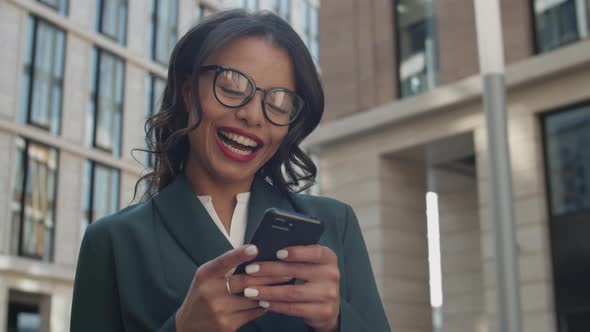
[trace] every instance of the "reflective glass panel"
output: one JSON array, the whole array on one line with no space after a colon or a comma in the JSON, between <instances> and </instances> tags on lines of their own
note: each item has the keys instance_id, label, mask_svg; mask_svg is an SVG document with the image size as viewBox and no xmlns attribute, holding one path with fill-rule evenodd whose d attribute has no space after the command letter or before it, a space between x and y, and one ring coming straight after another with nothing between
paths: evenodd
<instances>
[{"instance_id":1,"label":"reflective glass panel","mask_svg":"<svg viewBox=\"0 0 590 332\"><path fill-rule=\"evenodd\" d=\"M561 112L551 114L545 117L545 123L546 161L550 187L551 209L553 215L558 216L590 209L590 151L588 147L590 143L590 105L583 105Z\"/></svg>"},{"instance_id":2,"label":"reflective glass panel","mask_svg":"<svg viewBox=\"0 0 590 332\"><path fill-rule=\"evenodd\" d=\"M53 255L55 220L55 200L57 176L57 150L40 144L19 139L16 140L17 150L17 173L13 198L13 226L17 227L19 234L19 255L50 261Z\"/></svg>"},{"instance_id":3,"label":"reflective glass panel","mask_svg":"<svg viewBox=\"0 0 590 332\"><path fill-rule=\"evenodd\" d=\"M25 50L23 86L21 98L21 121L34 125L55 134L59 134L61 117L64 65L65 39L65 33L51 25L35 17L29 17L27 28L27 41Z\"/></svg>"},{"instance_id":4,"label":"reflective glass panel","mask_svg":"<svg viewBox=\"0 0 590 332\"><path fill-rule=\"evenodd\" d=\"M438 52L436 26L435 11L435 0L418 1L410 0L398 0L396 8L396 19L398 35L397 43L399 58L398 70L399 80L399 88L401 97L414 95L434 88L438 83Z\"/></svg>"}]
</instances>

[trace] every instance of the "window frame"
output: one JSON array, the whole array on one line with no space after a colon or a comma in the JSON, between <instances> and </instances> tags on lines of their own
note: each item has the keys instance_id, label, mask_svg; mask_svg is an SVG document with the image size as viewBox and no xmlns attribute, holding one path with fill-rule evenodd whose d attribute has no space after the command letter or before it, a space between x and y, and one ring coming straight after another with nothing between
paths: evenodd
<instances>
[{"instance_id":1,"label":"window frame","mask_svg":"<svg viewBox=\"0 0 590 332\"><path fill-rule=\"evenodd\" d=\"M120 157L123 143L123 130L124 125L123 121L125 109L126 79L126 70L127 68L125 60L119 57L118 56L96 46L92 51L95 52L94 75L94 86L95 90L93 95L91 90L92 110L92 125L91 146L96 149L115 156ZM100 89L100 76L101 58L104 53L121 62L122 66L123 66L121 83L122 89L121 95L120 118L119 131L117 140L113 139L113 150L97 144L97 139L98 119L100 111L99 103ZM116 146L116 141L118 141L118 146Z\"/></svg>"},{"instance_id":2,"label":"window frame","mask_svg":"<svg viewBox=\"0 0 590 332\"><path fill-rule=\"evenodd\" d=\"M157 12L158 7L161 0L152 0L152 5L150 13L151 20L150 29L151 36L150 37L150 59L155 62L159 64L164 66L168 66L168 62L171 54L168 54L166 61L157 58L158 40L158 33L159 23ZM179 12L179 0L170 0L175 2L175 16L174 20L175 24L175 43L178 39L178 32L179 28L178 24ZM173 50L171 48L170 52Z\"/></svg>"},{"instance_id":3,"label":"window frame","mask_svg":"<svg viewBox=\"0 0 590 332\"><path fill-rule=\"evenodd\" d=\"M52 9L65 16L68 16L69 10L69 1L67 0L57 0L62 3L63 3L63 9L62 7L61 9L59 5L56 6L50 3L45 0L38 0L36 1L42 4L42 5Z\"/></svg>"},{"instance_id":4,"label":"window frame","mask_svg":"<svg viewBox=\"0 0 590 332\"><path fill-rule=\"evenodd\" d=\"M121 190L121 170L115 167L110 166L87 158L84 162L90 167L90 175L88 181L88 187L83 189L88 193L88 224L82 226L84 227L89 225L94 222L95 210L94 198L95 186L96 166L102 167L114 171L117 175L117 189L116 191L117 195L115 211L118 211L120 208ZM83 203L82 209L83 219L85 216L84 205ZM84 164L84 173L86 170Z\"/></svg>"},{"instance_id":5,"label":"window frame","mask_svg":"<svg viewBox=\"0 0 590 332\"><path fill-rule=\"evenodd\" d=\"M21 94L26 93L26 99L22 100L26 105L20 105L26 109L24 110L21 108L20 112L25 112L24 117L24 122L28 125L38 128L56 135L61 135L64 92L65 70L67 55L67 33L55 25L45 20L34 15L29 15L26 19L30 20L30 34L26 34L32 38L25 47L30 47L30 58L25 60L30 62L28 70L26 67L23 73L28 76L29 81L26 87L26 91L21 91ZM45 125L34 121L32 114L33 110L33 102L35 97L35 93L36 62L38 50L38 33L40 22L54 30L57 33L62 33L63 39L63 44L61 70L60 91L58 113L54 114L52 113L48 114L49 118L49 125ZM52 123L57 116L57 128L53 129ZM55 50L54 46L51 50Z\"/></svg>"},{"instance_id":6,"label":"window frame","mask_svg":"<svg viewBox=\"0 0 590 332\"><path fill-rule=\"evenodd\" d=\"M121 2L124 2L126 6L125 9L125 21L123 25L123 35L121 40L116 36L114 36L104 31L103 26L104 19L105 1L115 1L113 0L95 0L98 1L97 8L98 6L97 16L98 14L96 25L97 23L96 29L100 34L115 42L124 46L126 46L128 37L129 13L129 0L115 0Z\"/></svg>"},{"instance_id":7,"label":"window frame","mask_svg":"<svg viewBox=\"0 0 590 332\"><path fill-rule=\"evenodd\" d=\"M565 213L563 214L556 214L553 208L554 202L552 195L551 196L552 190L550 168L548 152L548 138L546 134L547 126L547 118L560 113L566 113L569 111L574 111L578 108L586 106L586 107L590 107L590 99L586 99L581 101L561 106L550 111L545 112L540 115L540 124L542 140L543 168L544 167L545 194L547 202L547 210L549 222L561 222L569 220L578 220L582 216L590 217L590 208L586 208L579 211Z\"/></svg>"},{"instance_id":8,"label":"window frame","mask_svg":"<svg viewBox=\"0 0 590 332\"><path fill-rule=\"evenodd\" d=\"M59 183L59 178L60 174L59 170L60 160L60 151L56 148L44 143L19 136L17 139L22 139L25 143L22 153L22 170L15 170L18 172L23 170L22 182L18 184L15 182L15 186L20 185L22 197L20 198L19 225L17 256L43 261L43 256L31 255L24 252L24 227L26 208L26 197L27 185L30 173L29 162L29 146L32 144L38 145L48 149L55 150L56 154L55 186L53 195L54 199L52 206L53 216L52 215L53 225L53 231L51 235L51 246L50 251L47 255L47 262L53 262L55 253L55 243L57 224L57 206Z\"/></svg>"},{"instance_id":9,"label":"window frame","mask_svg":"<svg viewBox=\"0 0 590 332\"><path fill-rule=\"evenodd\" d=\"M166 79L160 77L153 73L148 73L148 91L147 95L148 99L147 102L148 106L146 112L146 120L152 116L157 113L155 106L159 103L161 108L161 103L163 98L163 94L165 90L166 83ZM154 158L154 154L150 153L149 150L146 153L145 162L148 167L153 167L155 164ZM156 90L155 88L158 80L162 81L164 85L164 89L161 96L156 96ZM145 149L148 149L147 144Z\"/></svg>"},{"instance_id":10,"label":"window frame","mask_svg":"<svg viewBox=\"0 0 590 332\"><path fill-rule=\"evenodd\" d=\"M395 70L394 77L396 84L396 98L400 100L406 98L408 98L422 94L431 90L440 85L440 77L438 76L440 73L440 52L438 34L435 35L435 45L437 52L436 67L437 81L434 87L418 93L405 95L403 94L401 74L402 57L401 36L400 17L398 9L401 0L394 0L393 3L394 35L395 41L394 45L395 63ZM433 18L436 29L438 30L438 21L435 15ZM428 67L426 70L428 76Z\"/></svg>"},{"instance_id":11,"label":"window frame","mask_svg":"<svg viewBox=\"0 0 590 332\"><path fill-rule=\"evenodd\" d=\"M556 47L544 50L541 49L541 45L539 37L539 24L536 11L535 6L537 0L528 0L529 7L529 11L531 18L529 26L531 30L530 31L530 37L532 41L533 54L538 55L554 51L572 44L579 42L583 40L587 40L590 36L583 36L579 30L579 25L577 13L578 9L574 0L574 9L576 13L576 27L577 39L565 42ZM587 13L582 13L587 15L587 22L588 26L587 29L590 30L590 1L586 1L586 6Z\"/></svg>"}]
</instances>

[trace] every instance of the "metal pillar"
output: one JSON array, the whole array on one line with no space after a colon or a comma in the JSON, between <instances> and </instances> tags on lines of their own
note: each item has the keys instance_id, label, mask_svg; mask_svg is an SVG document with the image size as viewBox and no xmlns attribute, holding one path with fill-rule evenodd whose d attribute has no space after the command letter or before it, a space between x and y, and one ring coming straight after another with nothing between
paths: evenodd
<instances>
[{"instance_id":1,"label":"metal pillar","mask_svg":"<svg viewBox=\"0 0 590 332\"><path fill-rule=\"evenodd\" d=\"M488 136L489 166L489 175L491 191L491 207L495 242L498 321L498 332L522 332L522 326L518 263L518 253L516 245L513 205L512 180L509 152L506 107L506 98L504 76L504 59L499 0L475 0L476 21L480 69L483 81L483 104L485 112Z\"/></svg>"}]
</instances>

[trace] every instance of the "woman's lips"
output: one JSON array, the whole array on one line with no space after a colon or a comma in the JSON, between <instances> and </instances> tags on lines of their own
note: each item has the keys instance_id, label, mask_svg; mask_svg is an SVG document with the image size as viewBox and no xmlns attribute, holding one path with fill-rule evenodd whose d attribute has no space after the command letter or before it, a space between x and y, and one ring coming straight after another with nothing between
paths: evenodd
<instances>
[{"instance_id":1,"label":"woman's lips","mask_svg":"<svg viewBox=\"0 0 590 332\"><path fill-rule=\"evenodd\" d=\"M260 148L252 149L248 153L244 150L233 147L227 143L226 143L220 138L220 134L215 130L215 139L221 151L228 159L239 162L247 162L255 158ZM223 128L223 130L228 131L235 132L235 131L227 128ZM259 148L263 145L260 143ZM260 140L256 139L258 141Z\"/></svg>"}]
</instances>

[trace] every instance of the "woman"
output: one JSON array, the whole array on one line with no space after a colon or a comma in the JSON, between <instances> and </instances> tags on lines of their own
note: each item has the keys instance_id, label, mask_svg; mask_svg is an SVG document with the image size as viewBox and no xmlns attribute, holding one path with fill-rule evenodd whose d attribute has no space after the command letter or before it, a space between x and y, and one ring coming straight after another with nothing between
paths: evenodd
<instances>
[{"instance_id":1,"label":"woman","mask_svg":"<svg viewBox=\"0 0 590 332\"><path fill-rule=\"evenodd\" d=\"M323 109L323 92L315 66L303 42L286 22L270 13L248 14L238 9L217 14L189 31L178 43L172 54L161 111L147 122L148 139L156 160L154 173L148 174L151 186L146 200L90 225L82 242L75 281L71 323L71 331L319 331L389 331L358 223L350 207L330 199L294 194L294 189L307 186L315 179L316 167L297 145L319 124ZM321 219L326 226L319 245L286 248L276 253L280 261L250 264L243 275L231 275L235 267L254 258L258 248L247 243L266 209L272 207L301 212ZM275 285L292 278L300 279L298 284Z\"/></svg>"}]
</instances>

